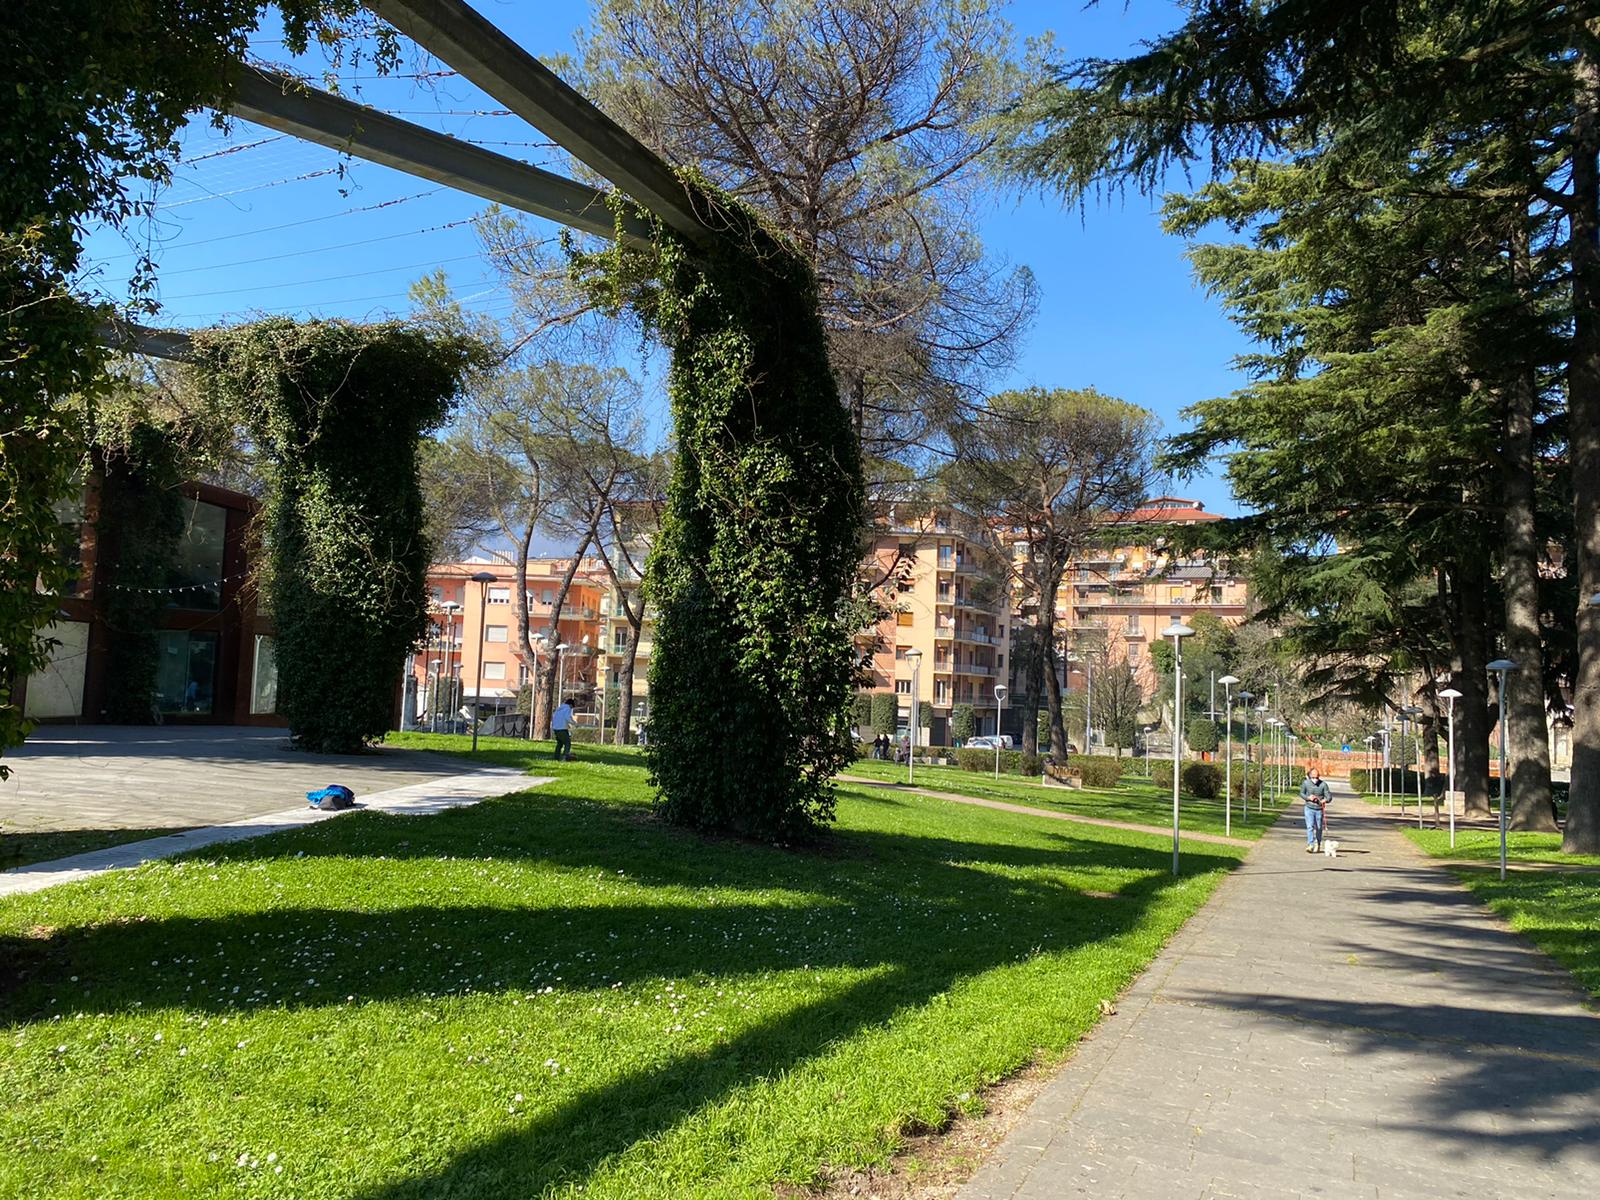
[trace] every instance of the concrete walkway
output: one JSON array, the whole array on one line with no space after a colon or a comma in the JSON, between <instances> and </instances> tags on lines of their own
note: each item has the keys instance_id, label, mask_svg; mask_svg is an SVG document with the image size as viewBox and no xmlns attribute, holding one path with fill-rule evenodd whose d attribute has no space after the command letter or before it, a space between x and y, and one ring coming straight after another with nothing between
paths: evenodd
<instances>
[{"instance_id":1,"label":"concrete walkway","mask_svg":"<svg viewBox=\"0 0 1600 1200\"><path fill-rule=\"evenodd\" d=\"M1338 860L1306 854L1299 806L1290 810L1096 1029L963 1191L959 1200L1010 1200L1316 1197L1406 1200L1443 1197L1590 1200L1600 1188L1600 1018L1567 973L1492 916L1442 870L1422 860L1391 824L1351 798L1336 800L1328 826L1341 845Z\"/></svg>"},{"instance_id":2,"label":"concrete walkway","mask_svg":"<svg viewBox=\"0 0 1600 1200\"><path fill-rule=\"evenodd\" d=\"M842 774L835 777L841 782L900 791L942 800L1020 814L1069 821L1082 824L1170 837L1171 826L1159 826L1100 818L1053 809L1046 809L962 794L928 789L855 775ZM1197 832L1180 828L1180 840L1239 846L1253 845L1252 840Z\"/></svg>"},{"instance_id":3,"label":"concrete walkway","mask_svg":"<svg viewBox=\"0 0 1600 1200\"><path fill-rule=\"evenodd\" d=\"M29 893L200 848L283 831L354 812L367 811L408 815L429 815L551 782L551 777L533 777L511 769L492 769L408 785L360 797L353 808L323 811L303 803L293 808L176 834L124 844L56 860L32 864L0 872L0 897Z\"/></svg>"}]
</instances>

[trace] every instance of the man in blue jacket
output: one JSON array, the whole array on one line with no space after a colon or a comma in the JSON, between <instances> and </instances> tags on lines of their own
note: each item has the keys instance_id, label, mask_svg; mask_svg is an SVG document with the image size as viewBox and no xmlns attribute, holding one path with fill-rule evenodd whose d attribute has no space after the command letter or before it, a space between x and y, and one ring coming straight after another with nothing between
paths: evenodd
<instances>
[{"instance_id":1,"label":"man in blue jacket","mask_svg":"<svg viewBox=\"0 0 1600 1200\"><path fill-rule=\"evenodd\" d=\"M1321 851L1325 828L1325 809L1331 798L1331 791L1316 769L1312 768L1307 774L1301 786L1299 794L1303 802L1308 854Z\"/></svg>"}]
</instances>

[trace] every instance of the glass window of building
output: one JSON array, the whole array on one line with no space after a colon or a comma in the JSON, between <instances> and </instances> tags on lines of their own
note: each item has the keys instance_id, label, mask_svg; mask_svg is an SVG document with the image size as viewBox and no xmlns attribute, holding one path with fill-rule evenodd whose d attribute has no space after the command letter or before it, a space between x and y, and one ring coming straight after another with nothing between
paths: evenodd
<instances>
[{"instance_id":1,"label":"glass window of building","mask_svg":"<svg viewBox=\"0 0 1600 1200\"><path fill-rule=\"evenodd\" d=\"M213 633L163 630L159 635L157 678L157 705L162 714L185 715L204 715L214 712L217 647L217 635Z\"/></svg>"},{"instance_id":2,"label":"glass window of building","mask_svg":"<svg viewBox=\"0 0 1600 1200\"><path fill-rule=\"evenodd\" d=\"M226 509L197 500L184 500L184 525L173 561L169 568L167 585L172 591L167 607L215 612L220 609L227 516Z\"/></svg>"},{"instance_id":3,"label":"glass window of building","mask_svg":"<svg viewBox=\"0 0 1600 1200\"><path fill-rule=\"evenodd\" d=\"M487 625L485 631L486 641L490 643L508 643L508 626L502 625Z\"/></svg>"},{"instance_id":4,"label":"glass window of building","mask_svg":"<svg viewBox=\"0 0 1600 1200\"><path fill-rule=\"evenodd\" d=\"M508 604L510 600L510 586L489 586L487 590L488 603L495 604Z\"/></svg>"},{"instance_id":5,"label":"glass window of building","mask_svg":"<svg viewBox=\"0 0 1600 1200\"><path fill-rule=\"evenodd\" d=\"M498 661L484 662L483 667L484 679L489 680L503 681L506 677L506 663Z\"/></svg>"},{"instance_id":6,"label":"glass window of building","mask_svg":"<svg viewBox=\"0 0 1600 1200\"><path fill-rule=\"evenodd\" d=\"M271 714L276 712L278 678L274 638L267 635L256 635L254 639L250 712L254 714Z\"/></svg>"}]
</instances>

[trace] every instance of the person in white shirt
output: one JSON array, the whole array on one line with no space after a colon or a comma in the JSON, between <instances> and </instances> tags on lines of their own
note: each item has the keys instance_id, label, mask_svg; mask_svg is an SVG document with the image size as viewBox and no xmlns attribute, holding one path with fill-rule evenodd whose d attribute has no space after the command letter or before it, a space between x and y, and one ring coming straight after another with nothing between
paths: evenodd
<instances>
[{"instance_id":1,"label":"person in white shirt","mask_svg":"<svg viewBox=\"0 0 1600 1200\"><path fill-rule=\"evenodd\" d=\"M572 759L570 728L572 709L570 703L563 701L554 711L551 718L551 726L555 742L555 754L558 759L568 761Z\"/></svg>"}]
</instances>

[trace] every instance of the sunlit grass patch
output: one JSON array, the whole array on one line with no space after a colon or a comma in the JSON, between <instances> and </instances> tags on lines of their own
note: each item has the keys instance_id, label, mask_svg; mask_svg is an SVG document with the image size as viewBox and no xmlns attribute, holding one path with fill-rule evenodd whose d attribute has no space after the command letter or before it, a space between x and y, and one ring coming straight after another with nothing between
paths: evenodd
<instances>
[{"instance_id":1,"label":"sunlit grass patch","mask_svg":"<svg viewBox=\"0 0 1600 1200\"><path fill-rule=\"evenodd\" d=\"M361 814L0 903L0 1095L0 1194L20 1197L189 1196L365 1197L767 1196L778 1181L810 1182L823 1166L882 1163L906 1127L938 1127L954 1109L976 1105L983 1085L1071 1045L1238 860L1234 848L1193 846L1176 881L1162 839L855 788L842 792L838 828L804 851L696 837L653 820L641 760L631 751L579 746L579 762L559 765L494 740L479 755L556 777L543 787L427 818Z\"/></svg>"}]
</instances>

